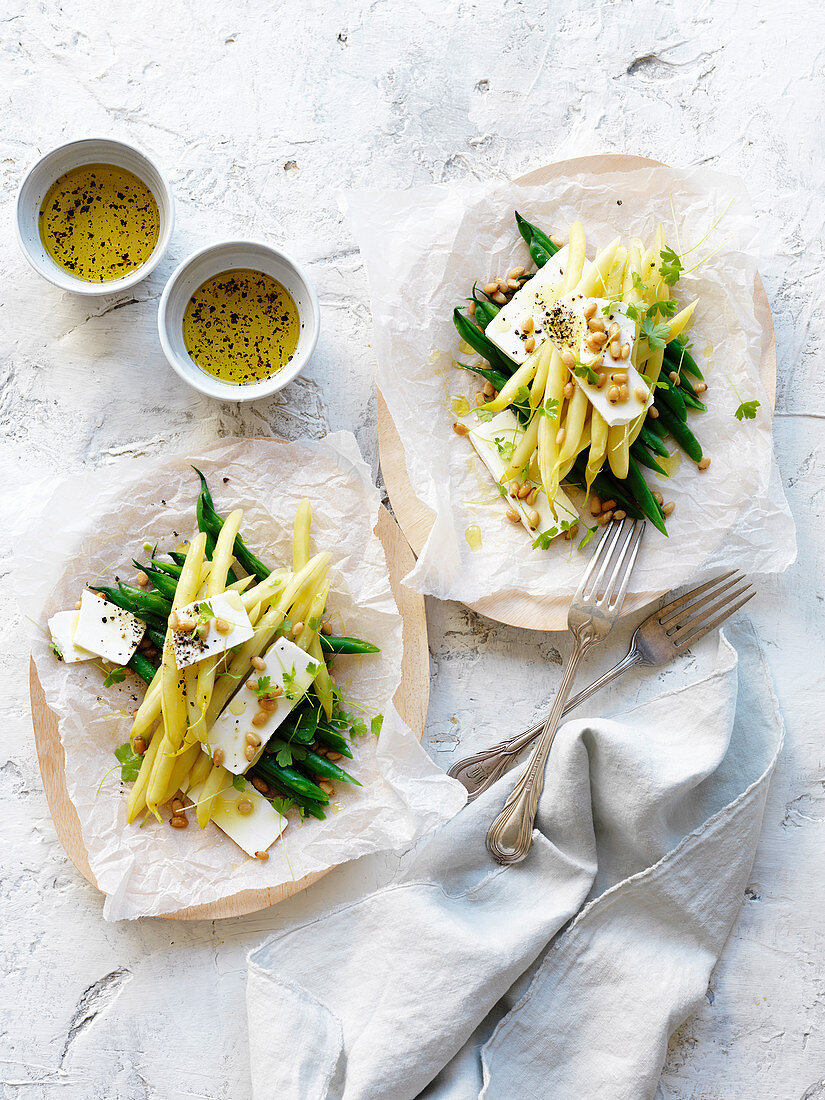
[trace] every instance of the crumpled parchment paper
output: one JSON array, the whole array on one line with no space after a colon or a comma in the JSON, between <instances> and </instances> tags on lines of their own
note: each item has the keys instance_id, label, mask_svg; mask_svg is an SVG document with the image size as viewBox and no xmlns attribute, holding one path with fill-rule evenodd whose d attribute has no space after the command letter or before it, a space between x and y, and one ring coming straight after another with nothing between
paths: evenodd
<instances>
[{"instance_id":1,"label":"crumpled parchment paper","mask_svg":"<svg viewBox=\"0 0 825 1100\"><path fill-rule=\"evenodd\" d=\"M466 792L431 763L390 702L400 680L403 626L391 592L383 548L373 532L380 500L351 433L337 433L322 441L229 440L174 458L137 460L62 483L45 499L41 517L20 544L20 585L32 620L32 650L49 706L56 713L65 754L68 791L78 813L92 872L106 896L104 916L111 920L168 913L224 898L243 890L274 887L382 849L399 849L450 817L463 804ZM193 534L198 483L192 463L206 474L219 512L244 508L242 531L248 544L271 565L291 564L291 532L296 505L304 496L313 500L312 547L332 554L330 609L336 630L375 641L382 653L368 657L337 657L334 674L347 699L365 708L367 718L378 711L385 716L380 737L359 738L349 770L364 786L339 785L325 822L294 817L266 863L249 858L212 824L202 831L194 823L180 831L152 821L143 828L125 823L127 785L121 783L112 751L127 739L132 716L145 689L131 673L122 684L103 689L103 672L92 663L64 664L54 657L44 627L51 613L72 607L88 580L133 577L132 556L140 558L144 541L167 549Z\"/></svg>"},{"instance_id":2,"label":"crumpled parchment paper","mask_svg":"<svg viewBox=\"0 0 825 1100\"><path fill-rule=\"evenodd\" d=\"M369 275L379 385L400 436L414 492L435 514L435 523L407 583L422 593L470 603L498 595L529 593L538 599L559 598L562 611L578 585L583 559L562 539L545 551L533 550L527 533L504 520L504 506L486 470L467 441L453 434L451 397L464 394L472 404L482 381L453 362L480 362L465 345L461 348L451 319L454 306L463 304L473 285L519 265L534 267L515 226L514 209L539 226L564 236L571 221L582 221L589 241L589 255L615 237L639 236L648 244L659 221L688 269L675 289L681 304L700 297L691 334L694 354L708 381L707 414L689 413L690 424L713 463L703 474L680 451L681 465L667 482L645 470L649 485L677 504L668 522L669 539L649 527L633 577L627 607L634 606L633 594L651 596L679 585L701 571L734 565L753 573L781 571L795 559L795 532L772 455L770 402L758 373L764 334L753 309L758 234L747 193L739 179L704 170L678 171L662 167L621 172L573 173L540 187L500 182L422 187L401 192L353 194L345 202ZM737 421L734 414L740 400L761 402L755 421ZM467 543L466 530L478 525L483 543L475 553Z\"/></svg>"}]
</instances>

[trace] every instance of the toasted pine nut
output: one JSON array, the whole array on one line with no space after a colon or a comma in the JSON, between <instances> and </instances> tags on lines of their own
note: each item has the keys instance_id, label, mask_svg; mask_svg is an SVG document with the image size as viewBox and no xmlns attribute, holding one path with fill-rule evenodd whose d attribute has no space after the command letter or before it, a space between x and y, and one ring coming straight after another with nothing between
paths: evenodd
<instances>
[{"instance_id":1,"label":"toasted pine nut","mask_svg":"<svg viewBox=\"0 0 825 1100\"><path fill-rule=\"evenodd\" d=\"M614 510L613 517L616 520L623 520L626 516L626 511L619 509Z\"/></svg>"},{"instance_id":2,"label":"toasted pine nut","mask_svg":"<svg viewBox=\"0 0 825 1100\"><path fill-rule=\"evenodd\" d=\"M135 584L140 587L144 587L148 586L149 578L147 574L143 571L139 571L135 577Z\"/></svg>"},{"instance_id":3,"label":"toasted pine nut","mask_svg":"<svg viewBox=\"0 0 825 1100\"><path fill-rule=\"evenodd\" d=\"M615 360L621 358L621 348L619 343L617 340L613 340L609 346L609 350L611 357Z\"/></svg>"},{"instance_id":4,"label":"toasted pine nut","mask_svg":"<svg viewBox=\"0 0 825 1100\"><path fill-rule=\"evenodd\" d=\"M175 628L178 632L187 633L192 633L197 625L195 621L189 618L182 618L178 615L177 620L177 627Z\"/></svg>"},{"instance_id":5,"label":"toasted pine nut","mask_svg":"<svg viewBox=\"0 0 825 1100\"><path fill-rule=\"evenodd\" d=\"M323 779L318 785L324 793L330 796L334 794L335 790L334 786L329 782Z\"/></svg>"},{"instance_id":6,"label":"toasted pine nut","mask_svg":"<svg viewBox=\"0 0 825 1100\"><path fill-rule=\"evenodd\" d=\"M181 814L184 809L184 805L180 798L174 798L171 803L171 807L173 814Z\"/></svg>"},{"instance_id":7,"label":"toasted pine nut","mask_svg":"<svg viewBox=\"0 0 825 1100\"><path fill-rule=\"evenodd\" d=\"M603 320L599 318L593 318L588 321L588 329L593 332L605 333L605 326Z\"/></svg>"},{"instance_id":8,"label":"toasted pine nut","mask_svg":"<svg viewBox=\"0 0 825 1100\"><path fill-rule=\"evenodd\" d=\"M75 601L74 609L76 610L80 610L81 606L81 602L82 601L79 600Z\"/></svg>"},{"instance_id":9,"label":"toasted pine nut","mask_svg":"<svg viewBox=\"0 0 825 1100\"><path fill-rule=\"evenodd\" d=\"M671 515L675 509L675 502L672 501L665 503L662 507L663 514L667 517Z\"/></svg>"},{"instance_id":10,"label":"toasted pine nut","mask_svg":"<svg viewBox=\"0 0 825 1100\"><path fill-rule=\"evenodd\" d=\"M328 751L326 754L328 759L332 762L339 761L342 757L340 753L332 751Z\"/></svg>"},{"instance_id":11,"label":"toasted pine nut","mask_svg":"<svg viewBox=\"0 0 825 1100\"><path fill-rule=\"evenodd\" d=\"M508 507L506 511L506 515L509 520L514 523L519 523L521 518L519 513L513 507Z\"/></svg>"},{"instance_id":12,"label":"toasted pine nut","mask_svg":"<svg viewBox=\"0 0 825 1100\"><path fill-rule=\"evenodd\" d=\"M597 310L597 304L595 301L591 301L585 308L583 312L584 317L588 322L593 318Z\"/></svg>"},{"instance_id":13,"label":"toasted pine nut","mask_svg":"<svg viewBox=\"0 0 825 1100\"><path fill-rule=\"evenodd\" d=\"M564 348L560 354L562 361L567 367L572 369L576 364L576 360L574 354L568 348Z\"/></svg>"},{"instance_id":14,"label":"toasted pine nut","mask_svg":"<svg viewBox=\"0 0 825 1100\"><path fill-rule=\"evenodd\" d=\"M518 491L518 499L523 500L527 498L532 490L532 486L527 483L523 483L520 487Z\"/></svg>"},{"instance_id":15,"label":"toasted pine nut","mask_svg":"<svg viewBox=\"0 0 825 1100\"><path fill-rule=\"evenodd\" d=\"M267 861L269 858L269 853L263 850L255 851L255 858L263 862Z\"/></svg>"},{"instance_id":16,"label":"toasted pine nut","mask_svg":"<svg viewBox=\"0 0 825 1100\"><path fill-rule=\"evenodd\" d=\"M711 461L710 457L704 457L698 464L699 470L703 471L709 468Z\"/></svg>"},{"instance_id":17,"label":"toasted pine nut","mask_svg":"<svg viewBox=\"0 0 825 1100\"><path fill-rule=\"evenodd\" d=\"M559 248L563 247L564 243L562 239L554 235L550 235L550 240L555 246Z\"/></svg>"},{"instance_id":18,"label":"toasted pine nut","mask_svg":"<svg viewBox=\"0 0 825 1100\"><path fill-rule=\"evenodd\" d=\"M486 403L486 399L484 393L481 391L477 391L475 398L475 403L476 407L480 407Z\"/></svg>"},{"instance_id":19,"label":"toasted pine nut","mask_svg":"<svg viewBox=\"0 0 825 1100\"><path fill-rule=\"evenodd\" d=\"M525 268L521 265L510 270L508 274L509 279L518 279L525 274Z\"/></svg>"},{"instance_id":20,"label":"toasted pine nut","mask_svg":"<svg viewBox=\"0 0 825 1100\"><path fill-rule=\"evenodd\" d=\"M264 710L259 710L252 716L252 722L253 726L260 727L267 723L269 716Z\"/></svg>"},{"instance_id":21,"label":"toasted pine nut","mask_svg":"<svg viewBox=\"0 0 825 1100\"><path fill-rule=\"evenodd\" d=\"M524 348L528 353L532 353L535 349L535 338L533 335L529 335L524 342Z\"/></svg>"},{"instance_id":22,"label":"toasted pine nut","mask_svg":"<svg viewBox=\"0 0 825 1100\"><path fill-rule=\"evenodd\" d=\"M611 385L608 391L608 400L612 403L617 403L619 399L619 387L615 385Z\"/></svg>"},{"instance_id":23,"label":"toasted pine nut","mask_svg":"<svg viewBox=\"0 0 825 1100\"><path fill-rule=\"evenodd\" d=\"M513 290L518 290L520 286L519 280L515 279L507 279L507 288Z\"/></svg>"},{"instance_id":24,"label":"toasted pine nut","mask_svg":"<svg viewBox=\"0 0 825 1100\"><path fill-rule=\"evenodd\" d=\"M539 525L541 517L537 510L533 509L528 514L528 522L532 530L535 530Z\"/></svg>"},{"instance_id":25,"label":"toasted pine nut","mask_svg":"<svg viewBox=\"0 0 825 1100\"><path fill-rule=\"evenodd\" d=\"M232 629L232 624L224 618L219 617L214 620L215 629L218 634L225 635L229 633Z\"/></svg>"},{"instance_id":26,"label":"toasted pine nut","mask_svg":"<svg viewBox=\"0 0 825 1100\"><path fill-rule=\"evenodd\" d=\"M596 388L600 390L606 385L607 381L607 376L603 374L600 374L598 380L596 384Z\"/></svg>"},{"instance_id":27,"label":"toasted pine nut","mask_svg":"<svg viewBox=\"0 0 825 1100\"><path fill-rule=\"evenodd\" d=\"M612 322L608 329L608 336L611 341L615 340L619 337L620 333L620 325L616 322Z\"/></svg>"},{"instance_id":28,"label":"toasted pine nut","mask_svg":"<svg viewBox=\"0 0 825 1100\"><path fill-rule=\"evenodd\" d=\"M508 289L508 283L507 279L502 276L498 276L497 279L498 286L501 291L506 293Z\"/></svg>"},{"instance_id":29,"label":"toasted pine nut","mask_svg":"<svg viewBox=\"0 0 825 1100\"><path fill-rule=\"evenodd\" d=\"M630 355L631 348L629 343L625 343L621 349L621 359L628 359Z\"/></svg>"},{"instance_id":30,"label":"toasted pine nut","mask_svg":"<svg viewBox=\"0 0 825 1100\"><path fill-rule=\"evenodd\" d=\"M590 506L590 514L593 516L598 516L602 510L602 506L600 498L595 494L591 497Z\"/></svg>"},{"instance_id":31,"label":"toasted pine nut","mask_svg":"<svg viewBox=\"0 0 825 1100\"><path fill-rule=\"evenodd\" d=\"M707 390L707 384L703 382L699 382L694 385L694 388L697 394L704 394Z\"/></svg>"},{"instance_id":32,"label":"toasted pine nut","mask_svg":"<svg viewBox=\"0 0 825 1100\"><path fill-rule=\"evenodd\" d=\"M498 281L493 281L495 282L490 282L483 287L484 293L490 296L494 295L498 290Z\"/></svg>"},{"instance_id":33,"label":"toasted pine nut","mask_svg":"<svg viewBox=\"0 0 825 1100\"><path fill-rule=\"evenodd\" d=\"M572 381L566 383L563 390L563 394L566 399L570 399L573 395L575 391L575 386Z\"/></svg>"},{"instance_id":34,"label":"toasted pine nut","mask_svg":"<svg viewBox=\"0 0 825 1100\"><path fill-rule=\"evenodd\" d=\"M240 814L247 815L253 812L254 808L253 802L246 798L242 798L236 804L236 808Z\"/></svg>"},{"instance_id":35,"label":"toasted pine nut","mask_svg":"<svg viewBox=\"0 0 825 1100\"><path fill-rule=\"evenodd\" d=\"M521 322L521 331L526 335L528 335L534 331L534 321L532 316L528 315Z\"/></svg>"},{"instance_id":36,"label":"toasted pine nut","mask_svg":"<svg viewBox=\"0 0 825 1100\"><path fill-rule=\"evenodd\" d=\"M253 656L250 662L253 668L260 671L264 671L266 668L266 662L259 656Z\"/></svg>"},{"instance_id":37,"label":"toasted pine nut","mask_svg":"<svg viewBox=\"0 0 825 1100\"><path fill-rule=\"evenodd\" d=\"M566 541L570 541L577 536L578 532L578 524L574 524L564 532L564 538Z\"/></svg>"},{"instance_id":38,"label":"toasted pine nut","mask_svg":"<svg viewBox=\"0 0 825 1100\"><path fill-rule=\"evenodd\" d=\"M657 490L652 492L652 494L657 503L661 506L663 505L663 497L661 493Z\"/></svg>"},{"instance_id":39,"label":"toasted pine nut","mask_svg":"<svg viewBox=\"0 0 825 1100\"><path fill-rule=\"evenodd\" d=\"M651 406L648 410L647 415L652 419L659 419L659 413L655 406Z\"/></svg>"},{"instance_id":40,"label":"toasted pine nut","mask_svg":"<svg viewBox=\"0 0 825 1100\"><path fill-rule=\"evenodd\" d=\"M592 362L590 365L591 368L599 372L604 365L604 359L603 355L598 355Z\"/></svg>"},{"instance_id":41,"label":"toasted pine nut","mask_svg":"<svg viewBox=\"0 0 825 1100\"><path fill-rule=\"evenodd\" d=\"M224 750L219 747L213 751L212 756L212 761L215 766L221 766L224 761Z\"/></svg>"},{"instance_id":42,"label":"toasted pine nut","mask_svg":"<svg viewBox=\"0 0 825 1100\"><path fill-rule=\"evenodd\" d=\"M326 636L331 636L333 628L331 624L327 621L322 623L321 629L321 633Z\"/></svg>"},{"instance_id":43,"label":"toasted pine nut","mask_svg":"<svg viewBox=\"0 0 825 1100\"><path fill-rule=\"evenodd\" d=\"M250 762L254 759L257 751L255 747L251 745L247 745L244 751L244 755L247 761Z\"/></svg>"},{"instance_id":44,"label":"toasted pine nut","mask_svg":"<svg viewBox=\"0 0 825 1100\"><path fill-rule=\"evenodd\" d=\"M601 527L612 521L613 515L612 511L604 511L598 518L598 523Z\"/></svg>"},{"instance_id":45,"label":"toasted pine nut","mask_svg":"<svg viewBox=\"0 0 825 1100\"><path fill-rule=\"evenodd\" d=\"M595 350L600 348L607 343L607 335L602 331L600 332L593 332L587 341L588 347L593 346Z\"/></svg>"},{"instance_id":46,"label":"toasted pine nut","mask_svg":"<svg viewBox=\"0 0 825 1100\"><path fill-rule=\"evenodd\" d=\"M245 739L246 743L252 745L256 747L261 744L261 739L259 735L253 730L251 730L246 733Z\"/></svg>"},{"instance_id":47,"label":"toasted pine nut","mask_svg":"<svg viewBox=\"0 0 825 1100\"><path fill-rule=\"evenodd\" d=\"M611 379L618 384L627 383L628 379L628 374L624 371L617 371L611 374Z\"/></svg>"},{"instance_id":48,"label":"toasted pine nut","mask_svg":"<svg viewBox=\"0 0 825 1100\"><path fill-rule=\"evenodd\" d=\"M268 784L263 779L258 776L254 776L251 781L256 790L263 794L267 794L269 789Z\"/></svg>"},{"instance_id":49,"label":"toasted pine nut","mask_svg":"<svg viewBox=\"0 0 825 1100\"><path fill-rule=\"evenodd\" d=\"M527 499L527 504L534 504L538 497L539 491L539 487L533 487Z\"/></svg>"},{"instance_id":50,"label":"toasted pine nut","mask_svg":"<svg viewBox=\"0 0 825 1100\"><path fill-rule=\"evenodd\" d=\"M560 447L563 445L566 435L566 431L565 427L560 427L556 435L556 445Z\"/></svg>"},{"instance_id":51,"label":"toasted pine nut","mask_svg":"<svg viewBox=\"0 0 825 1100\"><path fill-rule=\"evenodd\" d=\"M476 309L476 302L472 299L468 304L468 313L471 317L475 317Z\"/></svg>"},{"instance_id":52,"label":"toasted pine nut","mask_svg":"<svg viewBox=\"0 0 825 1100\"><path fill-rule=\"evenodd\" d=\"M491 295L493 301L498 304L502 305L506 304L507 300L505 294L499 291L497 291Z\"/></svg>"},{"instance_id":53,"label":"toasted pine nut","mask_svg":"<svg viewBox=\"0 0 825 1100\"><path fill-rule=\"evenodd\" d=\"M679 373L675 371L671 371L668 376L670 381L675 384L679 384L680 378Z\"/></svg>"},{"instance_id":54,"label":"toasted pine nut","mask_svg":"<svg viewBox=\"0 0 825 1100\"><path fill-rule=\"evenodd\" d=\"M188 820L186 816L182 814L173 814L169 822L170 826L177 829L183 829L188 827Z\"/></svg>"},{"instance_id":55,"label":"toasted pine nut","mask_svg":"<svg viewBox=\"0 0 825 1100\"><path fill-rule=\"evenodd\" d=\"M626 383L622 383L619 387L619 399L623 402L628 400L629 394L629 389Z\"/></svg>"},{"instance_id":56,"label":"toasted pine nut","mask_svg":"<svg viewBox=\"0 0 825 1100\"><path fill-rule=\"evenodd\" d=\"M267 697L268 698L262 698L259 703L260 709L269 714L273 713L277 708L278 705L275 699Z\"/></svg>"},{"instance_id":57,"label":"toasted pine nut","mask_svg":"<svg viewBox=\"0 0 825 1100\"><path fill-rule=\"evenodd\" d=\"M647 401L648 397L648 392L641 387L637 387L635 391L636 398L639 402L643 404Z\"/></svg>"},{"instance_id":58,"label":"toasted pine nut","mask_svg":"<svg viewBox=\"0 0 825 1100\"><path fill-rule=\"evenodd\" d=\"M147 749L147 743L145 739L141 737L136 737L133 743L133 751L138 755L144 755Z\"/></svg>"},{"instance_id":59,"label":"toasted pine nut","mask_svg":"<svg viewBox=\"0 0 825 1100\"><path fill-rule=\"evenodd\" d=\"M491 399L495 393L495 389L490 381L485 382L485 383L482 391L486 399Z\"/></svg>"},{"instance_id":60,"label":"toasted pine nut","mask_svg":"<svg viewBox=\"0 0 825 1100\"><path fill-rule=\"evenodd\" d=\"M452 426L455 433L464 436L468 435L469 429L466 425L458 421L455 421Z\"/></svg>"},{"instance_id":61,"label":"toasted pine nut","mask_svg":"<svg viewBox=\"0 0 825 1100\"><path fill-rule=\"evenodd\" d=\"M517 479L511 482L508 490L509 496L514 499L518 499L518 494L521 484Z\"/></svg>"},{"instance_id":62,"label":"toasted pine nut","mask_svg":"<svg viewBox=\"0 0 825 1100\"><path fill-rule=\"evenodd\" d=\"M258 681L254 679L251 679L246 682L246 688L252 691L257 691L258 687Z\"/></svg>"}]
</instances>

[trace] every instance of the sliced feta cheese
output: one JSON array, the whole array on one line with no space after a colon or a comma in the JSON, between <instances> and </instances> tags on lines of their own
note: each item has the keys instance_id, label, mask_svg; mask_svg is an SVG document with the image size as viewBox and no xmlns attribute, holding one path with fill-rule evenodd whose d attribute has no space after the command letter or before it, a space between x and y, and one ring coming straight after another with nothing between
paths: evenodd
<instances>
[{"instance_id":1,"label":"sliced feta cheese","mask_svg":"<svg viewBox=\"0 0 825 1100\"><path fill-rule=\"evenodd\" d=\"M119 665L126 665L135 652L146 628L146 624L130 612L124 610L90 590L84 590L81 599L81 604L73 639L74 645Z\"/></svg>"},{"instance_id":2,"label":"sliced feta cheese","mask_svg":"<svg viewBox=\"0 0 825 1100\"><path fill-rule=\"evenodd\" d=\"M203 749L213 754L219 747L223 752L223 767L236 774L246 771L261 753L268 740L309 689L318 670L318 664L310 655L287 639L281 637L264 654L266 669L250 673L254 678L271 689L280 688L282 693L274 700L276 707L267 713L267 720L262 726L253 726L252 719L259 709L259 697L245 684L230 701L209 731L207 744ZM246 734L253 731L261 740L260 748L251 762L246 758Z\"/></svg>"},{"instance_id":3,"label":"sliced feta cheese","mask_svg":"<svg viewBox=\"0 0 825 1100\"><path fill-rule=\"evenodd\" d=\"M228 650L251 639L255 633L238 592L230 590L189 604L177 610L178 620L188 620L196 624L196 629L188 631L173 630L172 646L177 667L181 669L211 656L224 654ZM218 631L215 624L219 618L230 624L230 630L224 634Z\"/></svg>"},{"instance_id":4,"label":"sliced feta cheese","mask_svg":"<svg viewBox=\"0 0 825 1100\"><path fill-rule=\"evenodd\" d=\"M515 414L508 409L499 413L489 421L480 423L470 430L468 437L477 453L497 484L501 486L501 478L524 431ZM573 504L561 489L557 491L555 502L556 514L555 518L539 479L528 478L529 483L539 490L532 504L507 496L506 505L514 508L520 515L522 524L534 536L547 532L552 539L564 530L562 523L571 524L579 521L579 515ZM537 527L531 526L528 516L534 510L539 513L540 522Z\"/></svg>"},{"instance_id":5,"label":"sliced feta cheese","mask_svg":"<svg viewBox=\"0 0 825 1100\"><path fill-rule=\"evenodd\" d=\"M93 659L95 654L74 644L74 636L77 623L80 614L79 610L71 610L57 613L48 620L48 625L52 640L52 644L57 656L66 663L73 663Z\"/></svg>"},{"instance_id":6,"label":"sliced feta cheese","mask_svg":"<svg viewBox=\"0 0 825 1100\"><path fill-rule=\"evenodd\" d=\"M546 326L547 312L562 287L568 250L566 244L518 290L485 329L486 336L503 352L517 363L522 364L530 354L524 349L524 342L530 334L534 337L536 349L546 338ZM533 326L529 334L524 332L521 323L528 317L532 318Z\"/></svg>"},{"instance_id":7,"label":"sliced feta cheese","mask_svg":"<svg viewBox=\"0 0 825 1100\"><path fill-rule=\"evenodd\" d=\"M222 792L216 796L213 804L212 821L251 857L258 852L265 851L282 835L288 824L288 819L277 811L250 783L246 782L243 792L233 788ZM203 788L202 784L185 792L195 804ZM245 801L252 804L252 811L245 814L238 809L238 804Z\"/></svg>"}]
</instances>

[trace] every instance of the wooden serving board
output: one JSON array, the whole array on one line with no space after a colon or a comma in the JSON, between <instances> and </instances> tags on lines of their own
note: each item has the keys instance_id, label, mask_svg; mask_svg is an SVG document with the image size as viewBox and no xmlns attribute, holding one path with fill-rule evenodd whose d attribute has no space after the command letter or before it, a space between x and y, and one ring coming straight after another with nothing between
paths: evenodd
<instances>
[{"instance_id":1,"label":"wooden serving board","mask_svg":"<svg viewBox=\"0 0 825 1100\"><path fill-rule=\"evenodd\" d=\"M385 551L391 588L403 622L403 648L401 682L394 698L397 711L420 741L427 712L429 690L429 657L424 602L420 595L399 583L414 565L413 555L399 528L383 505L375 529ZM59 737L57 718L48 706L33 659L30 663L30 691L32 718L36 748L48 804L60 842L74 865L93 886L97 886L82 839L80 821L67 792L64 751ZM274 888L242 891L214 903L192 907L165 915L174 920L215 919L239 916L271 906L301 891L327 872L320 872Z\"/></svg>"},{"instance_id":2,"label":"wooden serving board","mask_svg":"<svg viewBox=\"0 0 825 1100\"><path fill-rule=\"evenodd\" d=\"M404 447L380 389L377 393L380 462L384 480L393 510L403 532L416 555L420 554L434 522L434 514L416 495L408 473ZM511 591L468 604L470 608L496 621L515 626L548 631L565 629L569 601L562 598L542 597ZM572 172L589 172L596 176L606 172L622 172L648 167L665 167L661 162L638 156L615 154L602 154L557 162L535 170L517 179L516 185L540 186ZM757 273L754 289L755 312L763 333L760 368L761 379L773 407L775 401L777 361L773 322L768 300L762 281ZM631 612L659 594L651 593L628 598L626 610Z\"/></svg>"}]
</instances>

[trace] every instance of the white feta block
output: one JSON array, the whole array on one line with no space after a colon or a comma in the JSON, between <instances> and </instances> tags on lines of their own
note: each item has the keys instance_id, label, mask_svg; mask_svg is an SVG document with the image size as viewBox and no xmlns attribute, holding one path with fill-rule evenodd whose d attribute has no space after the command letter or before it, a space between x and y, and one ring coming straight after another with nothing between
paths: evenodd
<instances>
[{"instance_id":1,"label":"white feta block","mask_svg":"<svg viewBox=\"0 0 825 1100\"><path fill-rule=\"evenodd\" d=\"M172 645L177 667L181 669L211 656L221 655L252 638L255 633L238 591L227 591L189 604L176 610L179 621L189 619L197 625L194 631L173 631ZM218 618L230 624L230 631L221 634L214 625Z\"/></svg>"},{"instance_id":2,"label":"white feta block","mask_svg":"<svg viewBox=\"0 0 825 1100\"><path fill-rule=\"evenodd\" d=\"M84 590L81 599L81 605L74 634L74 645L99 656L117 665L126 665L135 652L147 625L134 615L124 610L90 590Z\"/></svg>"},{"instance_id":3,"label":"white feta block","mask_svg":"<svg viewBox=\"0 0 825 1100\"><path fill-rule=\"evenodd\" d=\"M269 801L260 794L250 783L246 782L243 791L238 791L234 787L217 795L213 804L212 821L241 848L252 857L259 851L266 851L282 835L288 824L288 819L276 811ZM197 802L204 785L199 785L186 792L193 803ZM252 812L244 814L239 811L238 804L245 801L252 804Z\"/></svg>"},{"instance_id":4,"label":"white feta block","mask_svg":"<svg viewBox=\"0 0 825 1100\"><path fill-rule=\"evenodd\" d=\"M57 613L48 620L48 625L54 650L59 659L67 663L73 663L93 659L95 654L74 644L74 636L77 623L80 614L79 610L71 610Z\"/></svg>"},{"instance_id":5,"label":"white feta block","mask_svg":"<svg viewBox=\"0 0 825 1100\"><path fill-rule=\"evenodd\" d=\"M485 334L498 348L517 363L522 364L530 355L523 346L528 335L533 335L536 349L547 339L546 325L548 313L563 285L568 246L565 245L517 291L485 329ZM529 334L523 331L522 322L528 317L532 318L533 328Z\"/></svg>"},{"instance_id":6,"label":"white feta block","mask_svg":"<svg viewBox=\"0 0 825 1100\"><path fill-rule=\"evenodd\" d=\"M480 423L470 430L468 437L472 445L497 484L501 486L501 478L524 432L523 428L514 413L508 409L499 413L489 421ZM536 538L540 533L549 532L550 538L554 538L564 530L563 523L569 525L579 521L579 515L573 504L560 488L557 492L555 500L556 517L538 479L534 480L528 476L527 480L539 491L533 504L507 496L501 500L504 505L514 508L520 514L522 525ZM528 516L534 510L539 513L540 521L536 529L531 526Z\"/></svg>"},{"instance_id":7,"label":"white feta block","mask_svg":"<svg viewBox=\"0 0 825 1100\"><path fill-rule=\"evenodd\" d=\"M263 670L250 670L250 678L259 683L261 687L280 688L282 693L275 700L275 709L269 712L263 726L252 726L252 719L259 709L259 696L244 684L226 706L208 733L208 744L203 748L212 754L218 747L224 751L223 767L236 774L242 774L257 760L269 739L303 697L311 685L318 670L318 662L288 639L280 638L262 655L267 667ZM246 734L252 731L261 738L261 745L252 761L247 760L245 753L247 745Z\"/></svg>"}]
</instances>

